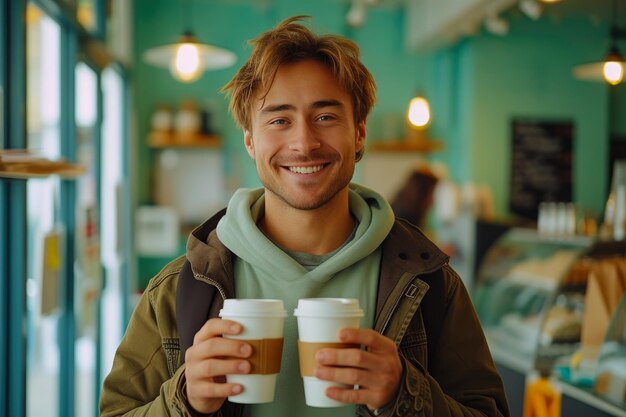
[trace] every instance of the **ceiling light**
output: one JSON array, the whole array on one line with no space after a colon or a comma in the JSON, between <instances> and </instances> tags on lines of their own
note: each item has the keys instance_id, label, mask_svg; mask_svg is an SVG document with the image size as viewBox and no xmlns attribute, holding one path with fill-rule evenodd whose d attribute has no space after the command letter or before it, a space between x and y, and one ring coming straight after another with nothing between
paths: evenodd
<instances>
[{"instance_id":1,"label":"ceiling light","mask_svg":"<svg viewBox=\"0 0 626 417\"><path fill-rule=\"evenodd\" d=\"M360 27L365 23L367 15L366 2L363 0L353 0L352 4L346 16L346 21L350 26L355 28Z\"/></svg>"},{"instance_id":2,"label":"ceiling light","mask_svg":"<svg viewBox=\"0 0 626 417\"><path fill-rule=\"evenodd\" d=\"M191 31L187 31L178 39L177 43L152 48L147 50L143 56L144 61L152 65L165 68L169 68L173 76L178 80L184 82L192 82L198 79L202 75L205 70L214 70L226 68L231 66L236 62L236 57L234 53L225 49L214 46L201 43L193 34Z\"/></svg>"},{"instance_id":3,"label":"ceiling light","mask_svg":"<svg viewBox=\"0 0 626 417\"><path fill-rule=\"evenodd\" d=\"M428 102L425 97L418 94L411 99L407 112L407 119L411 127L418 129L422 129L426 127L430 123L431 119L430 107Z\"/></svg>"},{"instance_id":4,"label":"ceiling light","mask_svg":"<svg viewBox=\"0 0 626 417\"><path fill-rule=\"evenodd\" d=\"M538 20L540 18L543 11L542 6L535 0L520 0L519 5L520 10L530 18L534 20Z\"/></svg>"},{"instance_id":5,"label":"ceiling light","mask_svg":"<svg viewBox=\"0 0 626 417\"><path fill-rule=\"evenodd\" d=\"M609 84L615 85L621 83L624 77L624 71L625 67L624 63L624 59L621 55L617 49L616 49L614 54L608 57L603 66L603 75L606 80Z\"/></svg>"},{"instance_id":6,"label":"ceiling light","mask_svg":"<svg viewBox=\"0 0 626 417\"><path fill-rule=\"evenodd\" d=\"M611 45L603 61L585 64L577 66L573 69L573 73L576 78L584 80L606 82L612 85L620 84L624 78L624 73L626 69L626 61L624 57L621 53L617 45L617 40L621 38L626 38L626 29L618 28L615 22L617 15L617 0L613 0L613 21L610 32Z\"/></svg>"},{"instance_id":7,"label":"ceiling light","mask_svg":"<svg viewBox=\"0 0 626 417\"><path fill-rule=\"evenodd\" d=\"M582 80L593 81L606 82L612 85L620 84L623 80L624 74L626 67L626 62L624 58L616 47L612 47L604 61L580 65L574 68L573 73L575 77Z\"/></svg>"},{"instance_id":8,"label":"ceiling light","mask_svg":"<svg viewBox=\"0 0 626 417\"><path fill-rule=\"evenodd\" d=\"M485 28L491 33L495 35L502 36L507 35L509 31L509 25L508 21L501 17L495 14L491 14L486 18L485 23Z\"/></svg>"}]
</instances>

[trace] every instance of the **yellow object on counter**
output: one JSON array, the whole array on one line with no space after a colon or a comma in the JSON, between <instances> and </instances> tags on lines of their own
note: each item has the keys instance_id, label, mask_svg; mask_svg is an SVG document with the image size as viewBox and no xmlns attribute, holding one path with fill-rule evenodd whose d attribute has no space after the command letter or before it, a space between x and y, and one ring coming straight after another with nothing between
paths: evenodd
<instances>
[{"instance_id":1,"label":"yellow object on counter","mask_svg":"<svg viewBox=\"0 0 626 417\"><path fill-rule=\"evenodd\" d=\"M527 384L525 392L523 417L560 417L561 413L561 393L550 381L547 377L540 377L531 381Z\"/></svg>"}]
</instances>

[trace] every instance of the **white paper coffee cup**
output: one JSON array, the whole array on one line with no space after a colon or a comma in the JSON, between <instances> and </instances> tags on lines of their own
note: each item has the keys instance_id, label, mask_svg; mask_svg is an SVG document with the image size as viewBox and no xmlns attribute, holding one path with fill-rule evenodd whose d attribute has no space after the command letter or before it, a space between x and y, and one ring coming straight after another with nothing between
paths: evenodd
<instances>
[{"instance_id":1,"label":"white paper coffee cup","mask_svg":"<svg viewBox=\"0 0 626 417\"><path fill-rule=\"evenodd\" d=\"M243 331L237 335L224 335L225 338L250 341L255 351L254 355L259 355L267 347L282 350L282 343L285 318L287 314L282 300L260 299L226 299L223 307L218 315L224 319L236 321L242 325ZM252 373L244 375L226 375L227 382L241 384L244 388L242 393L228 397L231 402L248 404L273 402L278 372L270 373L263 369L255 369L254 364ZM277 341L281 347L276 347Z\"/></svg>"},{"instance_id":2,"label":"white paper coffee cup","mask_svg":"<svg viewBox=\"0 0 626 417\"><path fill-rule=\"evenodd\" d=\"M306 344L339 343L339 331L344 328L359 328L361 318L364 314L357 299L341 298L313 298L309 299L300 299L294 313L297 318L300 348ZM345 403L337 401L326 396L325 392L327 388L332 386L348 388L352 386L321 380L312 375L303 375L303 380L306 404L315 407L335 407L347 405ZM308 348L309 354L314 356L316 348L312 349ZM303 366L303 361L301 358L301 374L307 366ZM300 349L301 355L304 349ZM309 360L315 360L309 356Z\"/></svg>"}]
</instances>

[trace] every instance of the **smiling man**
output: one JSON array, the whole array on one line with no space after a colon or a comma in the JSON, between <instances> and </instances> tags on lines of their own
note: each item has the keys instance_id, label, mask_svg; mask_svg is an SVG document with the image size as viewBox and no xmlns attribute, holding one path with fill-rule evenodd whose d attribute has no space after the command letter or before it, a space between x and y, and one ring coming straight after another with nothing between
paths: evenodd
<instances>
[{"instance_id":1,"label":"smiling man","mask_svg":"<svg viewBox=\"0 0 626 417\"><path fill-rule=\"evenodd\" d=\"M356 163L363 155L366 133L366 118L375 100L375 81L360 60L356 44L334 34L317 36L295 18L288 19L255 40L253 54L224 89L231 97L231 112L243 132L245 147L256 166L263 188L237 190L224 210L193 231L188 240L186 256L173 261L152 280L137 306L102 391L101 416L138 415L187 415L299 417L316 416L509 416L502 386L466 290L456 273L448 266L447 257L414 226L395 217L387 201L373 190L351 183ZM297 358L297 328L295 317L286 319L282 362L274 403L243 405L228 402L227 397L243 392L242 385L225 382L224 374L249 374L252 346L245 342L222 337L242 332L240 324L216 317L226 298L280 298L291 313L301 297L356 297L365 312L361 329L345 328L338 334L342 342L359 345L362 349L324 349L317 352L315 374L318 378L353 385L359 389L328 388L326 395L349 405L325 410L306 406Z\"/></svg>"},{"instance_id":2,"label":"smiling man","mask_svg":"<svg viewBox=\"0 0 626 417\"><path fill-rule=\"evenodd\" d=\"M348 186L354 173L356 153L362 151L365 138L365 120L355 121L350 98L325 64L310 58L298 62L285 64L278 68L273 83L263 98L257 98L249 126L244 128L244 141L249 154L255 160L259 177L265 189L265 214L259 224L265 233L276 243L291 250L319 255L333 251L342 244L354 228L354 221L348 208ZM320 223L325 223L328 227L321 228Z\"/></svg>"}]
</instances>

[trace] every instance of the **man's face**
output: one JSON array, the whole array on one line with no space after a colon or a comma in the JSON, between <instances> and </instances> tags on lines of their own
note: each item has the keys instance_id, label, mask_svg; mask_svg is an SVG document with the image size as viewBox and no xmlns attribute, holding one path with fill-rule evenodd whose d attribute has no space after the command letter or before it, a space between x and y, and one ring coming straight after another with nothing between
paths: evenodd
<instances>
[{"instance_id":1,"label":"man's face","mask_svg":"<svg viewBox=\"0 0 626 417\"><path fill-rule=\"evenodd\" d=\"M354 173L356 151L364 147L365 133L365 121L355 126L352 104L349 95L342 89L326 66L314 60L306 60L281 66L265 99L258 96L252 106L252 130L244 132L245 145L251 157L255 160L258 174L266 190L266 199L274 199L296 209L311 210L321 207L342 195L347 195L347 187Z\"/></svg>"}]
</instances>

